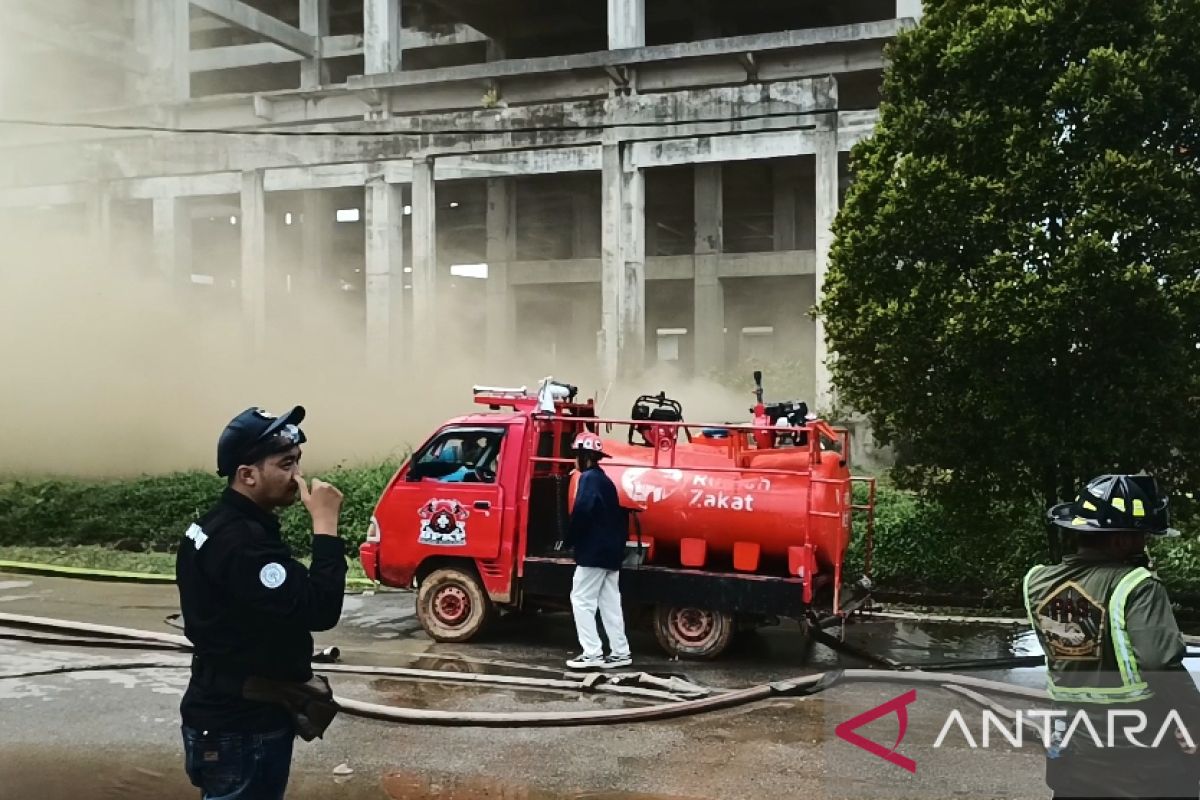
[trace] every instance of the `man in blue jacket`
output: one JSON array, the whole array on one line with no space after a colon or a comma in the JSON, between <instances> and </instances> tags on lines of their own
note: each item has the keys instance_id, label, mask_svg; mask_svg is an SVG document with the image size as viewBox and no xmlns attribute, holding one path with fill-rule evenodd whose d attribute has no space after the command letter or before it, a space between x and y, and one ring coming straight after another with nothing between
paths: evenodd
<instances>
[{"instance_id":1,"label":"man in blue jacket","mask_svg":"<svg viewBox=\"0 0 1200 800\"><path fill-rule=\"evenodd\" d=\"M615 485L598 464L605 456L602 440L597 434L585 431L577 436L573 445L580 474L570 520L568 544L573 545L576 564L571 595L573 612L582 654L565 662L572 669L616 668L628 666L633 663L625 632L619 585L619 572L624 558L627 535L626 512L621 508ZM597 608L609 640L610 654L605 657L596 622Z\"/></svg>"}]
</instances>

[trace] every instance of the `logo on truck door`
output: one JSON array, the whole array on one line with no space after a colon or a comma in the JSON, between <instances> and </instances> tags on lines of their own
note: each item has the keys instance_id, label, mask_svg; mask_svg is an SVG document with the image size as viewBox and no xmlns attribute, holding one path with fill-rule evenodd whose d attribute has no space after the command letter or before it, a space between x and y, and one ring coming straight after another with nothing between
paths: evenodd
<instances>
[{"instance_id":1,"label":"logo on truck door","mask_svg":"<svg viewBox=\"0 0 1200 800\"><path fill-rule=\"evenodd\" d=\"M418 509L418 515L421 521L419 539L419 543L437 546L465 546L467 542L467 533L466 522L470 514L459 501L451 499L432 499Z\"/></svg>"}]
</instances>

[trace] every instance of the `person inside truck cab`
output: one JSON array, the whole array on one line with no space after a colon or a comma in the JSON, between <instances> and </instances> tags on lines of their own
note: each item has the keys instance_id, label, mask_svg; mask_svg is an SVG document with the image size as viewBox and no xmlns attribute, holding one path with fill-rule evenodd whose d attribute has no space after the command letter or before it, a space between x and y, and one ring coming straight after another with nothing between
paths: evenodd
<instances>
[{"instance_id":1,"label":"person inside truck cab","mask_svg":"<svg viewBox=\"0 0 1200 800\"><path fill-rule=\"evenodd\" d=\"M427 478L441 482L472 482L491 483L495 481L495 469L501 438L498 434L486 433L459 434L438 441L419 457L413 468L414 478Z\"/></svg>"}]
</instances>

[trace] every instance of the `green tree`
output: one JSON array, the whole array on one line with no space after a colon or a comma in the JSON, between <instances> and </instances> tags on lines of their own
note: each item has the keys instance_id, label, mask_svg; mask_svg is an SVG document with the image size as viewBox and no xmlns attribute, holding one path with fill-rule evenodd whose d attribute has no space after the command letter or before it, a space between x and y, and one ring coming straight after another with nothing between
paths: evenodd
<instances>
[{"instance_id":1,"label":"green tree","mask_svg":"<svg viewBox=\"0 0 1200 800\"><path fill-rule=\"evenodd\" d=\"M877 437L895 447L900 485L933 491L952 508L987 509L990 502L1072 497L1079 481L1101 471L1150 469L1175 488L1193 484L1200 470L1200 6L1198 0L927 0L924 21L893 43L877 133L851 153L856 178L838 218L822 313L826 319L839 401L869 415Z\"/></svg>"}]
</instances>

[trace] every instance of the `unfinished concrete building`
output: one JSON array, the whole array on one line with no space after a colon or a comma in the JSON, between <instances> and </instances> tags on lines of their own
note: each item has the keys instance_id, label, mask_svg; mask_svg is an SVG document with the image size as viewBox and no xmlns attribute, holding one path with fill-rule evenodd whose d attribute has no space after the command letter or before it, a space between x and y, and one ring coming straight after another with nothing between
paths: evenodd
<instances>
[{"instance_id":1,"label":"unfinished concrete building","mask_svg":"<svg viewBox=\"0 0 1200 800\"><path fill-rule=\"evenodd\" d=\"M561 356L559 371L568 376L583 352L613 377L666 361L698 375L755 359L803 363L807 398L821 403L828 393L821 325L810 316L826 271L831 224L849 179L845 154L875 123L886 43L920 16L920 0L606 0L50 0L5 11L7 46L31 66L4 74L0 97L7 117L143 127L133 130L1 127L0 206L8 224L32 227L40 213L71 206L109 267L144 270L214 304L237 305L256 342L267 343L297 291L345 306L361 329L365 363L383 369L428 350L430 333L472 341L480 356L499 357L517 340L537 341ZM48 79L71 85L87 102L54 106ZM51 57L58 66L53 79L35 65Z\"/></svg>"}]
</instances>

